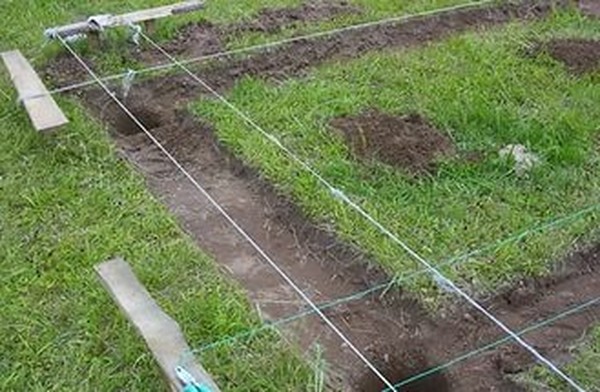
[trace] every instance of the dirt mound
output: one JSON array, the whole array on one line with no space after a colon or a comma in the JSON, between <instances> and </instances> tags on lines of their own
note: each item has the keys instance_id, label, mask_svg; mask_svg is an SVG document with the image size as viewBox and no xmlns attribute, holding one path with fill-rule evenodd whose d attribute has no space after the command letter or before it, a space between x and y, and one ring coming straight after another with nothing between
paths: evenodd
<instances>
[{"instance_id":1,"label":"dirt mound","mask_svg":"<svg viewBox=\"0 0 600 392\"><path fill-rule=\"evenodd\" d=\"M434 169L437 158L450 155L455 151L454 146L450 138L442 132L438 130L425 118L417 114L411 114L400 117L380 112L376 110L370 110L355 116L347 116L331 120L330 125L341 133L355 155L366 160L379 160L390 165L402 168L414 173L429 171Z\"/></svg>"},{"instance_id":2,"label":"dirt mound","mask_svg":"<svg viewBox=\"0 0 600 392\"><path fill-rule=\"evenodd\" d=\"M237 32L247 32L251 31L256 32L273 33L281 30L285 28L292 27L301 23L330 20L338 16L345 15L356 14L360 13L360 8L345 1L334 2L322 1L312 1L301 4L297 7L268 8L261 11L255 19L248 22L243 22L233 25L228 29L230 33Z\"/></svg>"},{"instance_id":3,"label":"dirt mound","mask_svg":"<svg viewBox=\"0 0 600 392\"><path fill-rule=\"evenodd\" d=\"M569 70L574 73L579 75L591 72L600 69L600 41L596 40L574 39L557 39L541 44L538 48L537 52L541 52L546 53L556 60L564 63Z\"/></svg>"},{"instance_id":4,"label":"dirt mound","mask_svg":"<svg viewBox=\"0 0 600 392\"><path fill-rule=\"evenodd\" d=\"M338 16L360 13L360 9L343 1L337 2L312 1L293 7L271 8L263 9L253 19L229 24L216 25L206 21L194 22L182 27L174 39L164 45L165 50L169 53L186 57L196 57L225 51L225 43L231 38L248 32L258 32L271 34L306 23L330 20ZM141 53L139 58L143 61L148 62L155 59L147 53ZM159 57L157 59L164 60Z\"/></svg>"},{"instance_id":5,"label":"dirt mound","mask_svg":"<svg viewBox=\"0 0 600 392\"><path fill-rule=\"evenodd\" d=\"M183 55L183 57L195 57L220 52L225 49L224 43L225 39L222 31L222 27L218 26L206 21L192 23L182 27L174 39L163 45L163 48L169 53L173 55ZM149 62L153 59L148 53L142 52L139 58L145 62Z\"/></svg>"},{"instance_id":6,"label":"dirt mound","mask_svg":"<svg viewBox=\"0 0 600 392\"><path fill-rule=\"evenodd\" d=\"M589 16L596 17L600 17L600 2L597 0L579 0L578 4L583 13Z\"/></svg>"}]
</instances>

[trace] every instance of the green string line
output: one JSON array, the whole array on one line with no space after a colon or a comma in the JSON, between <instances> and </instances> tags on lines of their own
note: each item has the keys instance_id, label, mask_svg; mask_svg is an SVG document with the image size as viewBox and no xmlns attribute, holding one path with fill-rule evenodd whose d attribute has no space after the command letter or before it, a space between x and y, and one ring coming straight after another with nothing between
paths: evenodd
<instances>
[{"instance_id":1,"label":"green string line","mask_svg":"<svg viewBox=\"0 0 600 392\"><path fill-rule=\"evenodd\" d=\"M498 340L454 358L445 364L434 367L416 375L410 377L394 385L394 387L399 388L443 370L472 357L513 340L511 336L507 336ZM583 310L599 302L600 302L600 296L556 315L543 321L525 328L520 331L516 332L517 337L523 335L553 323L561 319ZM385 388L382 392L387 392L391 390Z\"/></svg>"},{"instance_id":2,"label":"green string line","mask_svg":"<svg viewBox=\"0 0 600 392\"><path fill-rule=\"evenodd\" d=\"M501 240L494 242L483 247L450 259L438 265L441 267L449 266L490 250L499 248L514 241L517 241L533 233L552 228L556 228L563 224L581 217L599 208L600 208L600 203L586 207L576 212L557 219L553 219L536 227L530 228ZM314 310L306 310L299 313L270 322L267 322L259 327L209 343L193 350L183 353L180 362L185 361L186 358L196 353L200 354L222 345L229 344L241 339L253 336L268 329L273 329L278 326L289 323L314 313ZM396 277L387 282L382 283L360 292L319 305L319 310L326 310L335 306L363 298L377 291L388 288L395 284L399 284L427 272L426 270L419 270L400 277Z\"/></svg>"}]
</instances>

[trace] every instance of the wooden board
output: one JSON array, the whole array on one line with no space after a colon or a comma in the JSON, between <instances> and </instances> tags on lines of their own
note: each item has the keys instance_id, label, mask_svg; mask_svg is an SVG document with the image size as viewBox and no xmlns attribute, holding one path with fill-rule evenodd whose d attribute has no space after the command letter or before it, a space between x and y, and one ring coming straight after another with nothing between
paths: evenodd
<instances>
[{"instance_id":1,"label":"wooden board","mask_svg":"<svg viewBox=\"0 0 600 392\"><path fill-rule=\"evenodd\" d=\"M47 90L43 83L31 65L17 49L16 51L3 52L1 56L10 74L12 80L35 128L39 131L49 130L66 124L68 121L63 113Z\"/></svg>"},{"instance_id":2,"label":"wooden board","mask_svg":"<svg viewBox=\"0 0 600 392\"><path fill-rule=\"evenodd\" d=\"M183 353L189 353L190 348L186 342L179 325L159 307L136 277L128 264L123 259L119 258L97 265L95 269L105 287L123 312L142 336L159 365L170 386L173 391L181 391L181 386L175 374L176 366L181 365L180 361ZM198 382L210 387L213 392L220 391L207 372L196 361L190 360L184 364L185 368Z\"/></svg>"},{"instance_id":3,"label":"wooden board","mask_svg":"<svg viewBox=\"0 0 600 392\"><path fill-rule=\"evenodd\" d=\"M57 36L65 37L111 27L124 26L131 24L140 23L166 17L173 15L195 11L203 8L204 2L200 0L189 0L184 2L143 10L127 13L120 15L113 15L109 14L93 16L86 21L76 23L64 26L47 29L45 35L51 38Z\"/></svg>"}]
</instances>

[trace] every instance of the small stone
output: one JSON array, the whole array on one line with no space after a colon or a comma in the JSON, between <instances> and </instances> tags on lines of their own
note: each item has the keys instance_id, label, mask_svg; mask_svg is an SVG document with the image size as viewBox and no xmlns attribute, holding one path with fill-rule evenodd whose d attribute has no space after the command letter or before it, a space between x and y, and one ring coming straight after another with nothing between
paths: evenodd
<instances>
[{"instance_id":1,"label":"small stone","mask_svg":"<svg viewBox=\"0 0 600 392\"><path fill-rule=\"evenodd\" d=\"M525 175L535 166L540 163L540 159L537 155L533 153L528 151L526 147L520 144L509 144L502 148L499 152L500 157L505 158L511 156L515 163L514 169L517 176L521 177Z\"/></svg>"}]
</instances>

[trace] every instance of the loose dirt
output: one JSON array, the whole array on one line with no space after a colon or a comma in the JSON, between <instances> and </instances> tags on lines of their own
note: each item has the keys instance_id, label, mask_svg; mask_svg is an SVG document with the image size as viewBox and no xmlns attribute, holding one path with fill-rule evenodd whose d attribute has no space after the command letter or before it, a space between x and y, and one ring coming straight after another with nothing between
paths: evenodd
<instances>
[{"instance_id":1,"label":"loose dirt","mask_svg":"<svg viewBox=\"0 0 600 392\"><path fill-rule=\"evenodd\" d=\"M168 80L156 81L152 89L135 88L127 103L144 124L155 127L150 131L190 172L236 220L317 303L356 293L387 281L387 276L356 248L342 242L329 230L311 222L291 200L278 192L257 173L232 156L218 141L211 126L193 119L187 113L164 104L180 95L169 86ZM251 300L266 320L274 320L307 309L300 299L231 227L143 134L133 132L131 121L125 121L123 113L99 91L91 91L83 98L93 111L112 127L113 137L125 157L143 173L151 190L170 208L193 239L222 265L224 269L246 289ZM398 287L381 296L377 294L329 309L325 312L355 344L393 381L399 381L502 337L502 332L472 308L462 305L436 316L430 314ZM569 307L600 295L600 244L569 254L550 277L534 280L524 280L493 298L481 302L514 330L523 328ZM408 385L404 391L517 391L521 389L505 376L523 370L532 364L532 358L518 346L508 345L480 356L476 359ZM324 357L330 365L330 386L333 390L354 391L380 391L384 386L315 315L282 327L289 341L308 352L317 344L324 348ZM530 334L526 338L545 354L562 362L568 357L568 344L600 318L597 307Z\"/></svg>"},{"instance_id":2,"label":"loose dirt","mask_svg":"<svg viewBox=\"0 0 600 392\"><path fill-rule=\"evenodd\" d=\"M549 14L555 7L569 4L569 0L523 0L497 6L443 13L434 17L417 18L403 23L392 23L347 31L329 36L306 40L299 40L287 45L241 57L213 59L210 65L202 65L195 70L209 86L221 91L229 89L241 78L251 76L277 80L284 80L290 77L302 75L309 69L328 61L356 58L370 51L396 49L422 45L428 42L441 39L451 34L503 24L516 19L525 20L539 18ZM86 81L87 77L75 60L67 56L60 61L58 67L50 64L46 71L47 76L56 83L69 84L78 79ZM171 78L171 82L179 88L183 88L195 96L205 92L191 81L185 74ZM165 46L174 53L185 53L194 49L198 46L197 42L183 38ZM160 53L155 50L148 50L139 54L149 63L163 63L168 60ZM198 33L200 38L206 34L206 26L201 26ZM193 24L186 34L193 34ZM69 75L69 79L62 77L65 73Z\"/></svg>"},{"instance_id":3,"label":"loose dirt","mask_svg":"<svg viewBox=\"0 0 600 392\"><path fill-rule=\"evenodd\" d=\"M546 53L556 60L561 62L572 72L579 75L595 71L600 70L600 41L596 40L574 39L556 39L539 45L536 51Z\"/></svg>"},{"instance_id":4,"label":"loose dirt","mask_svg":"<svg viewBox=\"0 0 600 392\"><path fill-rule=\"evenodd\" d=\"M201 91L188 79L177 76L158 80L147 80L134 85L125 103L197 180L297 283L317 303L349 295L387 281L388 277L355 247L342 242L326 227L312 223L291 200L279 193L257 173L236 159L218 142L210 125L190 117L184 108L191 100L201 98ZM116 144L124 156L143 173L152 192L164 202L199 246L213 256L225 270L245 288L250 299L266 320L273 320L307 309L291 289L222 218L189 182L101 91L91 90L81 93L81 98L94 114L109 125ZM451 359L457 355L502 336L501 332L469 308L460 306L436 316L431 315L399 288L393 288L384 295L376 295L341 305L326 311L336 325L394 382ZM334 57L353 57L372 49L412 45L466 29L511 20L513 16L529 17L548 12L547 3L537 8L535 2L527 1L518 5L503 6L482 11L466 11L378 29L373 37L366 32L351 35L358 43L343 36L276 49L274 57L260 54L219 64L205 75L220 88L231 86L240 76L249 74L272 77L280 72L294 74ZM556 272L551 280L523 281L518 287L517 297L499 296L483 302L512 328L521 328L569 306L600 294L599 252L597 246L566 258L563 269ZM283 327L284 336L306 352L318 342L324 349L324 356L329 364L329 381L331 389L347 391L381 391L382 385L318 318L311 316ZM500 350L492 351L473 361L407 386L403 391L514 391L519 389L504 376L506 372L522 369L533 361L512 348L507 354ZM566 344L597 320L599 315L596 308L526 337L545 353L554 358L566 350ZM410 38L407 42L397 42L401 37ZM50 74L59 70L51 66Z\"/></svg>"},{"instance_id":5,"label":"loose dirt","mask_svg":"<svg viewBox=\"0 0 600 392\"><path fill-rule=\"evenodd\" d=\"M380 112L374 108L358 115L336 118L329 124L341 134L356 156L368 161L378 160L413 173L433 171L437 159L454 153L455 149L451 139L442 131L438 130L425 118L417 114L411 114L401 117Z\"/></svg>"},{"instance_id":6,"label":"loose dirt","mask_svg":"<svg viewBox=\"0 0 600 392\"><path fill-rule=\"evenodd\" d=\"M579 0L578 3L579 7L584 14L593 17L600 17L600 2L597 0Z\"/></svg>"},{"instance_id":7,"label":"loose dirt","mask_svg":"<svg viewBox=\"0 0 600 392\"><path fill-rule=\"evenodd\" d=\"M183 27L178 33L175 39L167 43L164 47L167 52L186 58L190 58L225 51L225 43L231 39L247 33L257 33L274 34L285 29L294 28L306 23L327 21L343 15L360 14L360 9L345 2L327 2L319 0L307 2L295 7L270 8L262 10L255 17L245 21L222 25L216 25L207 21L192 23ZM152 52L142 51L136 58L147 63L163 62L165 58L157 57Z\"/></svg>"}]
</instances>

